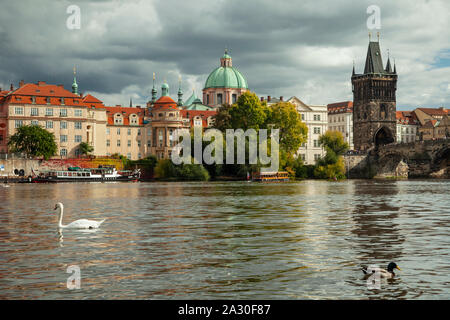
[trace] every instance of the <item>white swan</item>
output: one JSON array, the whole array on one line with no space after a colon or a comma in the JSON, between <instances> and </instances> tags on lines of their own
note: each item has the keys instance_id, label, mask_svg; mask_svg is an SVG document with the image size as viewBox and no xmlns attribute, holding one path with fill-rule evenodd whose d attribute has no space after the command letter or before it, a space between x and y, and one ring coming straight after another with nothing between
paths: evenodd
<instances>
[{"instance_id":1,"label":"white swan","mask_svg":"<svg viewBox=\"0 0 450 320\"><path fill-rule=\"evenodd\" d=\"M101 221L96 221L84 219L80 219L73 222L67 225L63 225L62 223L63 213L64 207L62 203L58 202L55 206L54 210L60 209L59 214L59 220L58 227L61 228L68 228L89 229L95 229L100 227L100 225L107 219L105 219Z\"/></svg>"}]
</instances>

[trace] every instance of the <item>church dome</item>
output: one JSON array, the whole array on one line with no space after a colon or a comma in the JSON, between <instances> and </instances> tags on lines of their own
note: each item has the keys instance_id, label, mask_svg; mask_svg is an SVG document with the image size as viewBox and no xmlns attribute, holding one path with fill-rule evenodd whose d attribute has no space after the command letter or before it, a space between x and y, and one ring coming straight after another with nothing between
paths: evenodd
<instances>
[{"instance_id":1,"label":"church dome","mask_svg":"<svg viewBox=\"0 0 450 320\"><path fill-rule=\"evenodd\" d=\"M221 66L215 69L208 77L206 81L204 89L211 88L237 88L248 89L247 81L244 77L236 68L232 67L232 62L231 55L230 57L226 51L221 60Z\"/></svg>"}]
</instances>

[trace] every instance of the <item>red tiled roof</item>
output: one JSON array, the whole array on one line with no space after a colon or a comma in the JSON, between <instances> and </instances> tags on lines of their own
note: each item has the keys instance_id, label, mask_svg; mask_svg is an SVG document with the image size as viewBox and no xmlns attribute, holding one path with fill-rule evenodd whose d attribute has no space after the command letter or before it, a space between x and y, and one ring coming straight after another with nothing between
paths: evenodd
<instances>
[{"instance_id":1,"label":"red tiled roof","mask_svg":"<svg viewBox=\"0 0 450 320\"><path fill-rule=\"evenodd\" d=\"M171 98L168 96L162 96L154 103L153 110L168 109L172 109L177 110L179 109L176 102Z\"/></svg>"},{"instance_id":2,"label":"red tiled roof","mask_svg":"<svg viewBox=\"0 0 450 320\"><path fill-rule=\"evenodd\" d=\"M423 126L423 128L433 128L435 125L437 121L438 120L430 120L426 122Z\"/></svg>"},{"instance_id":3,"label":"red tiled roof","mask_svg":"<svg viewBox=\"0 0 450 320\"><path fill-rule=\"evenodd\" d=\"M5 98L5 102L12 103L32 103L32 97L35 97L35 104L47 104L47 98L49 98L50 105L61 105L61 98L64 98L64 105L69 106L84 106L81 97L72 93L64 88L63 85L55 85L47 84L40 80L37 84L33 83L28 83L23 85L15 90L10 92Z\"/></svg>"},{"instance_id":4,"label":"red tiled roof","mask_svg":"<svg viewBox=\"0 0 450 320\"><path fill-rule=\"evenodd\" d=\"M397 123L402 124L408 124L413 125L417 124L417 118L415 117L415 113L411 111L396 111L396 117Z\"/></svg>"},{"instance_id":5,"label":"red tiled roof","mask_svg":"<svg viewBox=\"0 0 450 320\"><path fill-rule=\"evenodd\" d=\"M442 107L440 108L416 108L418 109L425 113L429 115L440 116L446 115L448 112L448 110L447 110Z\"/></svg>"},{"instance_id":6,"label":"red tiled roof","mask_svg":"<svg viewBox=\"0 0 450 320\"><path fill-rule=\"evenodd\" d=\"M103 102L90 94L87 94L87 95L83 97L82 101L84 102L82 103L86 103L93 104L91 103L98 104L96 103L100 104L103 104Z\"/></svg>"},{"instance_id":7,"label":"red tiled roof","mask_svg":"<svg viewBox=\"0 0 450 320\"><path fill-rule=\"evenodd\" d=\"M130 120L129 118L131 114L135 114L137 115L139 119L138 123L140 124L138 125L143 125L144 119L144 109L138 108L115 106L116 107L105 106L106 111L108 120L108 125L114 125L114 115L118 113L122 114L123 118L123 124L120 124L125 126L130 125Z\"/></svg>"},{"instance_id":8,"label":"red tiled roof","mask_svg":"<svg viewBox=\"0 0 450 320\"><path fill-rule=\"evenodd\" d=\"M351 101L343 101L345 102L340 102L329 104L327 105L328 113L343 113L352 112L353 108L353 102Z\"/></svg>"}]
</instances>

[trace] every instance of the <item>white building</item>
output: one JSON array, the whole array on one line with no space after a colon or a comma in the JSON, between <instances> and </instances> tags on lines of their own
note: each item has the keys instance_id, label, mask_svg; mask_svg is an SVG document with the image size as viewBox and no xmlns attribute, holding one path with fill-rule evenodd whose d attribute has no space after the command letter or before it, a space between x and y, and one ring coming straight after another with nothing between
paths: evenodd
<instances>
[{"instance_id":1,"label":"white building","mask_svg":"<svg viewBox=\"0 0 450 320\"><path fill-rule=\"evenodd\" d=\"M342 133L345 142L349 143L349 149L352 150L354 149L353 138L353 101L346 101L342 102L330 104L327 105L328 113L328 130L333 131L338 131Z\"/></svg>"},{"instance_id":2,"label":"white building","mask_svg":"<svg viewBox=\"0 0 450 320\"><path fill-rule=\"evenodd\" d=\"M397 143L407 143L416 141L417 134L419 126L419 123L411 111L397 111L396 114L397 126L396 130L397 136Z\"/></svg>"},{"instance_id":3,"label":"white building","mask_svg":"<svg viewBox=\"0 0 450 320\"><path fill-rule=\"evenodd\" d=\"M315 164L317 160L325 155L325 151L319 144L319 137L328 130L328 116L327 105L319 106L307 105L298 98L294 96L285 101L293 104L301 116L302 121L308 126L308 134L307 141L298 149L297 155L301 157L306 165L310 165ZM284 101L283 97L277 98L273 98L269 96L266 101L268 105ZM260 99L264 102L264 97Z\"/></svg>"}]
</instances>

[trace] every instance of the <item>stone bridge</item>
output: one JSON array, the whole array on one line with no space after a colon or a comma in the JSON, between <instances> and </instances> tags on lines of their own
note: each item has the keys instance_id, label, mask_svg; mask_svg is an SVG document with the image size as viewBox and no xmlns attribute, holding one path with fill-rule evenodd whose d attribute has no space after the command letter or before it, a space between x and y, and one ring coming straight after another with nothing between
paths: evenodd
<instances>
[{"instance_id":1,"label":"stone bridge","mask_svg":"<svg viewBox=\"0 0 450 320\"><path fill-rule=\"evenodd\" d=\"M450 178L450 139L439 139L408 143L396 143L379 146L377 148L370 150L366 156L352 156L346 156L347 169L350 177L406 177L412 177Z\"/></svg>"}]
</instances>

